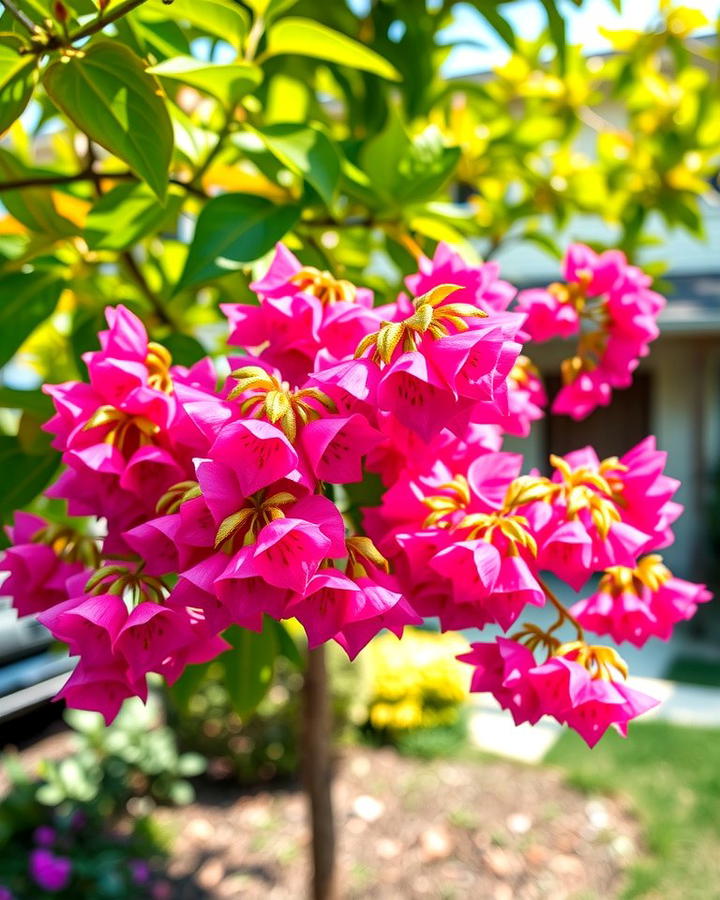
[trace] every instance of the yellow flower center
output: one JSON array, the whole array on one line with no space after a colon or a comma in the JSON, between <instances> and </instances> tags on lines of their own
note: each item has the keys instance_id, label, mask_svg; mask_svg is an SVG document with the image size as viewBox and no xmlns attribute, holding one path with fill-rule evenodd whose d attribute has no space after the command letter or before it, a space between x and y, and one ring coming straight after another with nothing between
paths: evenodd
<instances>
[{"instance_id":1,"label":"yellow flower center","mask_svg":"<svg viewBox=\"0 0 720 900\"><path fill-rule=\"evenodd\" d=\"M169 371L172 364L172 358L170 352L163 346L152 341L148 343L148 350L145 362L148 370L148 385L153 388L169 394L173 392L173 382Z\"/></svg>"},{"instance_id":2,"label":"yellow flower center","mask_svg":"<svg viewBox=\"0 0 720 900\"><path fill-rule=\"evenodd\" d=\"M83 431L98 427L108 427L102 442L115 446L127 459L139 448L153 443L154 439L160 430L159 426L142 416L129 414L109 405L98 407L98 409L84 426Z\"/></svg>"},{"instance_id":3,"label":"yellow flower center","mask_svg":"<svg viewBox=\"0 0 720 900\"><path fill-rule=\"evenodd\" d=\"M343 279L336 279L329 271L323 271L307 265L290 277L289 281L297 286L302 292L311 294L320 300L323 305L331 305L338 302L345 302L352 303L356 300L357 288L350 282Z\"/></svg>"},{"instance_id":4,"label":"yellow flower center","mask_svg":"<svg viewBox=\"0 0 720 900\"><path fill-rule=\"evenodd\" d=\"M282 507L297 501L296 496L289 492L281 491L266 497L264 489L251 497L242 508L224 519L217 530L215 541L215 549L221 549L230 553L234 552L241 546L248 546L254 543L261 529L272 521L286 517Z\"/></svg>"},{"instance_id":5,"label":"yellow flower center","mask_svg":"<svg viewBox=\"0 0 720 900\"><path fill-rule=\"evenodd\" d=\"M456 285L444 284L435 287L414 300L415 313L401 322L393 322L383 321L379 331L365 337L358 346L355 353L356 358L362 356L369 348L374 346L373 359L389 364L398 346L402 345L402 352L411 352L418 349L418 338L426 334L435 339L449 335L451 325L457 332L466 331L469 327L465 319L479 317L487 317L487 313L467 303L452 303L441 305L449 295L461 288Z\"/></svg>"},{"instance_id":6,"label":"yellow flower center","mask_svg":"<svg viewBox=\"0 0 720 900\"><path fill-rule=\"evenodd\" d=\"M246 366L231 373L239 382L228 396L231 400L248 392L253 392L241 404L242 414L264 419L279 426L291 442L296 439L299 424L306 424L321 417L321 412L308 401L314 400L331 413L337 412L336 404L326 394L315 388L308 388L292 391L287 383L281 381L258 366Z\"/></svg>"}]
</instances>

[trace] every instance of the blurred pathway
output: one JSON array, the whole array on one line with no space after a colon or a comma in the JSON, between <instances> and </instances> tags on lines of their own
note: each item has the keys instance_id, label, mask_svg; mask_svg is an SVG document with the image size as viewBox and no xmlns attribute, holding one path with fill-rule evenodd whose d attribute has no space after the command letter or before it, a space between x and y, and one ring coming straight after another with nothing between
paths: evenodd
<instances>
[{"instance_id":1,"label":"blurred pathway","mask_svg":"<svg viewBox=\"0 0 720 900\"><path fill-rule=\"evenodd\" d=\"M535 727L527 725L515 726L509 713L502 711L490 695L473 695L472 700L473 708L470 715L470 738L478 749L503 757L529 763L537 763L541 761L562 733L562 727L550 719L543 719ZM720 727L720 688L677 683L655 677L635 677L629 679L629 685L660 700L660 705L645 715L642 719L657 719L680 725L702 727Z\"/></svg>"}]
</instances>

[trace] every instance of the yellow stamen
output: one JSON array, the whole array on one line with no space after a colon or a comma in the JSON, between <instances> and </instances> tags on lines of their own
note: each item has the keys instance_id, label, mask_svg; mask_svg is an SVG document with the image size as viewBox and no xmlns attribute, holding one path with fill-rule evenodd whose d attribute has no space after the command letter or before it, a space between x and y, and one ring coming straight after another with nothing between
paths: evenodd
<instances>
[{"instance_id":1,"label":"yellow stamen","mask_svg":"<svg viewBox=\"0 0 720 900\"><path fill-rule=\"evenodd\" d=\"M415 312L402 322L382 322L379 331L365 337L358 346L355 352L355 358L361 357L368 349L374 346L373 359L389 364L396 350L402 342L402 352L412 352L418 349L418 337L428 333L434 340L449 335L451 326L457 331L466 331L469 327L465 319L477 317L486 317L487 313L467 303L453 303L441 305L449 295L460 289L458 285L445 284L437 286L414 300Z\"/></svg>"},{"instance_id":2,"label":"yellow stamen","mask_svg":"<svg viewBox=\"0 0 720 900\"><path fill-rule=\"evenodd\" d=\"M148 350L146 358L146 364L148 371L148 385L153 388L169 394L173 392L173 382L169 371L172 364L172 357L169 351L163 346L155 342L148 342Z\"/></svg>"},{"instance_id":3,"label":"yellow stamen","mask_svg":"<svg viewBox=\"0 0 720 900\"><path fill-rule=\"evenodd\" d=\"M323 305L331 305L338 302L354 303L358 289L350 282L343 279L336 279L329 271L323 271L311 266L305 266L288 279L303 292L308 293L318 298Z\"/></svg>"},{"instance_id":4,"label":"yellow stamen","mask_svg":"<svg viewBox=\"0 0 720 900\"><path fill-rule=\"evenodd\" d=\"M266 419L270 422L279 426L291 442L296 439L299 425L318 419L322 413L310 401L314 401L331 413L338 412L333 400L317 388L307 388L291 391L288 385L258 366L246 366L231 373L239 382L228 396L231 400L250 392L241 405L243 414Z\"/></svg>"}]
</instances>

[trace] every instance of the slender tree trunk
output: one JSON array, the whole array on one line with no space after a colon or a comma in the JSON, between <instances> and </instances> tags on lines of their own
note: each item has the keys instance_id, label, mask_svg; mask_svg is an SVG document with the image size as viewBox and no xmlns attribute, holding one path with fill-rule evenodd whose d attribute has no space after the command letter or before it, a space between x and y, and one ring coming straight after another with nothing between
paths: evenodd
<instances>
[{"instance_id":1,"label":"slender tree trunk","mask_svg":"<svg viewBox=\"0 0 720 900\"><path fill-rule=\"evenodd\" d=\"M308 652L303 692L304 696L303 723L303 774L311 821L313 874L310 895L314 900L333 900L337 897L335 875L335 834L331 790L332 775L331 768L331 714L325 658L325 650L322 646Z\"/></svg>"}]
</instances>

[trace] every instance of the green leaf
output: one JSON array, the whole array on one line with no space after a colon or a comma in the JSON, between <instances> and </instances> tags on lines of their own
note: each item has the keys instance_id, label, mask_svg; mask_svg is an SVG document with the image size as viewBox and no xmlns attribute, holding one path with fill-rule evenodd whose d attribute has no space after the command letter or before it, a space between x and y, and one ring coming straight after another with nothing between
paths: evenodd
<instances>
[{"instance_id":1,"label":"green leaf","mask_svg":"<svg viewBox=\"0 0 720 900\"><path fill-rule=\"evenodd\" d=\"M2 202L8 212L32 232L50 236L54 238L74 235L79 232L77 226L58 213L54 204L54 192L44 186L3 191ZM26 167L7 149L0 147L0 175L9 180L13 180L60 173L52 173L48 170L37 170Z\"/></svg>"},{"instance_id":2,"label":"green leaf","mask_svg":"<svg viewBox=\"0 0 720 900\"><path fill-rule=\"evenodd\" d=\"M37 55L20 56L18 50L24 43L18 36L3 33L0 37L0 133L4 132L22 113L30 100L37 78Z\"/></svg>"},{"instance_id":3,"label":"green leaf","mask_svg":"<svg viewBox=\"0 0 720 900\"><path fill-rule=\"evenodd\" d=\"M297 4L298 0L245 0L247 6L251 8L256 17L261 15L266 23Z\"/></svg>"},{"instance_id":4,"label":"green leaf","mask_svg":"<svg viewBox=\"0 0 720 900\"><path fill-rule=\"evenodd\" d=\"M125 183L115 187L96 201L86 218L84 237L90 249L97 250L124 250L146 235L158 229L165 219L177 214L184 197L179 189L171 194L166 205L161 204L153 191L145 183Z\"/></svg>"},{"instance_id":5,"label":"green leaf","mask_svg":"<svg viewBox=\"0 0 720 900\"><path fill-rule=\"evenodd\" d=\"M292 664L298 670L304 671L305 663L299 648L285 626L279 621L272 619L268 620L275 632L278 650L278 655L282 656Z\"/></svg>"},{"instance_id":6,"label":"green leaf","mask_svg":"<svg viewBox=\"0 0 720 900\"><path fill-rule=\"evenodd\" d=\"M541 0L546 12L550 35L556 47L560 73L564 75L566 68L566 58L567 54L566 37L566 28L564 19L558 10L554 0Z\"/></svg>"},{"instance_id":7,"label":"green leaf","mask_svg":"<svg viewBox=\"0 0 720 900\"><path fill-rule=\"evenodd\" d=\"M5 365L32 331L52 313L56 306L64 284L55 273L39 270L35 270L28 273L18 272L6 274L0 280L0 351L0 366Z\"/></svg>"},{"instance_id":8,"label":"green leaf","mask_svg":"<svg viewBox=\"0 0 720 900\"><path fill-rule=\"evenodd\" d=\"M142 61L127 48L116 42L103 40L92 44L80 55L65 58L50 65L43 76L43 83L52 101L90 138L124 161L140 177L144 180L161 200L165 198L173 141L172 126L159 84L153 76L146 73Z\"/></svg>"},{"instance_id":9,"label":"green leaf","mask_svg":"<svg viewBox=\"0 0 720 900\"><path fill-rule=\"evenodd\" d=\"M225 652L217 659L223 664L225 684L234 709L240 717L246 717L253 712L266 693L272 681L274 662L277 652L276 632L272 627L268 627L267 620L263 632L259 634L234 625L224 633L224 637L231 643L233 649Z\"/></svg>"},{"instance_id":10,"label":"green leaf","mask_svg":"<svg viewBox=\"0 0 720 900\"><path fill-rule=\"evenodd\" d=\"M0 407L11 409L16 409L31 413L42 419L49 419L53 413L53 405L50 397L38 390L19 390L2 386L0 390Z\"/></svg>"},{"instance_id":11,"label":"green leaf","mask_svg":"<svg viewBox=\"0 0 720 900\"><path fill-rule=\"evenodd\" d=\"M388 61L371 49L343 34L312 20L298 17L281 18L269 31L265 56L269 57L287 54L297 54L340 64L367 71L387 79L397 81L401 80L400 74Z\"/></svg>"},{"instance_id":12,"label":"green leaf","mask_svg":"<svg viewBox=\"0 0 720 900\"><path fill-rule=\"evenodd\" d=\"M299 218L300 208L293 205L276 205L263 197L239 193L232 193L216 197L207 202L198 218L194 236L176 291L196 285L236 269L261 257L292 228Z\"/></svg>"},{"instance_id":13,"label":"green leaf","mask_svg":"<svg viewBox=\"0 0 720 900\"><path fill-rule=\"evenodd\" d=\"M170 696L180 710L185 711L188 709L190 701L204 679L209 667L209 663L200 663L202 664L187 665L182 674L168 689Z\"/></svg>"},{"instance_id":14,"label":"green leaf","mask_svg":"<svg viewBox=\"0 0 720 900\"><path fill-rule=\"evenodd\" d=\"M474 4L490 26L509 47L514 50L516 49L516 38L512 27L508 21L497 11L496 4L496 0L475 0Z\"/></svg>"},{"instance_id":15,"label":"green leaf","mask_svg":"<svg viewBox=\"0 0 720 900\"><path fill-rule=\"evenodd\" d=\"M396 208L432 198L450 177L460 157L460 148L446 147L442 134L431 126L411 140L397 112L392 110L384 130L365 145L360 158L360 164L367 175L374 191L390 205Z\"/></svg>"},{"instance_id":16,"label":"green leaf","mask_svg":"<svg viewBox=\"0 0 720 900\"><path fill-rule=\"evenodd\" d=\"M341 168L339 152L328 136L317 128L289 123L280 123L256 132L264 142L270 152L286 167L302 177L316 190L328 207L332 206L334 197L340 177Z\"/></svg>"},{"instance_id":17,"label":"green leaf","mask_svg":"<svg viewBox=\"0 0 720 900\"><path fill-rule=\"evenodd\" d=\"M262 80L262 71L257 67L245 62L238 62L226 65L214 65L199 61L189 56L177 56L145 70L161 79L167 79L191 86L216 98L227 108L233 107L247 94L254 90Z\"/></svg>"},{"instance_id":18,"label":"green leaf","mask_svg":"<svg viewBox=\"0 0 720 900\"><path fill-rule=\"evenodd\" d=\"M162 343L171 354L175 364L189 367L204 358L207 354L205 349L200 342L193 337L179 332L173 332L162 339Z\"/></svg>"},{"instance_id":19,"label":"green leaf","mask_svg":"<svg viewBox=\"0 0 720 900\"><path fill-rule=\"evenodd\" d=\"M12 478L6 478L0 497L0 518L7 521L14 511L25 506L44 489L60 465L60 456L55 450L49 449L41 455L24 453L16 437L1 435L0 440L0 466L5 473L12 473Z\"/></svg>"},{"instance_id":20,"label":"green leaf","mask_svg":"<svg viewBox=\"0 0 720 900\"><path fill-rule=\"evenodd\" d=\"M174 0L171 10L160 0L152 0L141 8L140 16L147 21L154 20L167 20L169 14L176 20L185 20L205 32L227 41L237 48L240 48L247 32L249 23L247 14L244 9L232 0Z\"/></svg>"}]
</instances>

